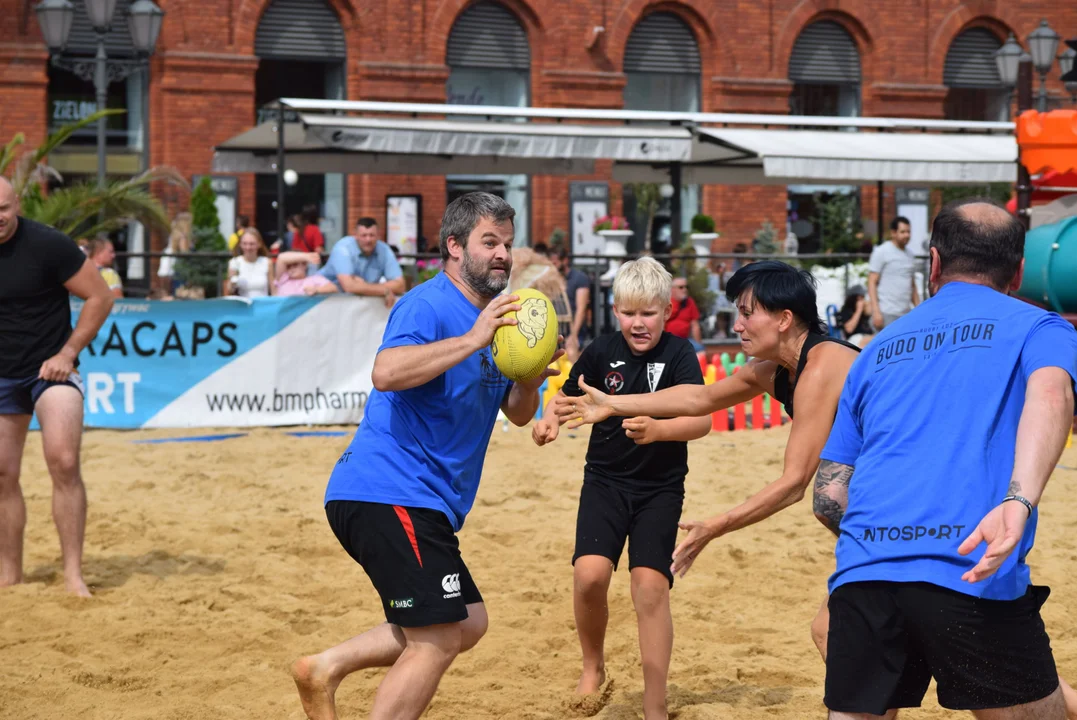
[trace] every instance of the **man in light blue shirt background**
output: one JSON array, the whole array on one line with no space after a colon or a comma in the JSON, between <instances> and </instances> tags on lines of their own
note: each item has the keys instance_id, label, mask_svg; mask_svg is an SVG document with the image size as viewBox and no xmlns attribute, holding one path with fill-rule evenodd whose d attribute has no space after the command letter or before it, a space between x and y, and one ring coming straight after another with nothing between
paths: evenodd
<instances>
[{"instance_id":1,"label":"man in light blue shirt background","mask_svg":"<svg viewBox=\"0 0 1077 720\"><path fill-rule=\"evenodd\" d=\"M402 271L391 248L384 242L378 239L377 221L369 217L362 217L357 222L355 235L342 238L335 244L325 265L318 274L334 283L309 289L308 294L340 291L357 295L383 297L387 306L392 306L396 299L407 291Z\"/></svg>"}]
</instances>

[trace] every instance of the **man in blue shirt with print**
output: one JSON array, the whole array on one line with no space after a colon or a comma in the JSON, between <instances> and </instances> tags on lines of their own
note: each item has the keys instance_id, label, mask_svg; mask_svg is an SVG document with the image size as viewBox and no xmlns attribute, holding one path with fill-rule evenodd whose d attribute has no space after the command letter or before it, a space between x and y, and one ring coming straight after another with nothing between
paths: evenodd
<instances>
[{"instance_id":1,"label":"man in blue shirt with print","mask_svg":"<svg viewBox=\"0 0 1077 720\"><path fill-rule=\"evenodd\" d=\"M933 676L941 706L971 711L979 718L1065 720L1065 709L1049 641L1039 611L1050 589L1032 585L1026 558L1033 545L1041 493L1062 451L1074 414L1074 382L1077 377L1077 331L1058 316L1007 296L1021 284L1025 231L1019 221L989 201L964 201L945 206L934 222L930 248L933 297L884 329L852 365L815 481L816 504L839 531L836 570L830 580L830 622L825 701L832 719L896 716L898 708L919 706Z\"/></svg>"},{"instance_id":2,"label":"man in blue shirt with print","mask_svg":"<svg viewBox=\"0 0 1077 720\"><path fill-rule=\"evenodd\" d=\"M357 221L356 235L343 237L335 244L325 265L318 273L335 284L308 288L307 294L328 293L340 291L357 295L383 297L390 308L397 298L406 292L405 278L391 248L384 242L378 239L376 220L370 217L362 217Z\"/></svg>"},{"instance_id":3,"label":"man in blue shirt with print","mask_svg":"<svg viewBox=\"0 0 1077 720\"><path fill-rule=\"evenodd\" d=\"M313 720L335 718L334 691L346 675L363 668L390 667L377 692L369 718L383 720L417 719L428 705L444 672L459 653L473 647L487 630L487 615L481 595L460 554L456 535L474 501L490 436L499 408L515 425L524 426L535 414L541 382L557 371L548 370L530 382L513 384L494 365L489 347L496 328L517 322L503 315L518 308L516 295L499 296L508 283L512 260L514 210L503 200L487 193L468 193L449 204L442 219L440 245L445 271L406 294L393 308L371 373L374 386L362 422L351 444L336 463L325 494L328 522L344 548L363 568L379 594L387 622L318 655L301 658L292 669L306 714Z\"/></svg>"}]
</instances>

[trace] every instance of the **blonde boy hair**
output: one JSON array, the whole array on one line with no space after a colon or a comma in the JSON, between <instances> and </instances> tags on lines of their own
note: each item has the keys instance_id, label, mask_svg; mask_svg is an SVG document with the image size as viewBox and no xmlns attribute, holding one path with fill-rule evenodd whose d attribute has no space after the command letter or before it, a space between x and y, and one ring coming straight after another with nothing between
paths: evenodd
<instances>
[{"instance_id":1,"label":"blonde boy hair","mask_svg":"<svg viewBox=\"0 0 1077 720\"><path fill-rule=\"evenodd\" d=\"M671 302L672 276L662 265L652 257L645 256L636 260L625 262L618 270L613 283L614 304L621 308L641 309L656 304L662 309Z\"/></svg>"}]
</instances>

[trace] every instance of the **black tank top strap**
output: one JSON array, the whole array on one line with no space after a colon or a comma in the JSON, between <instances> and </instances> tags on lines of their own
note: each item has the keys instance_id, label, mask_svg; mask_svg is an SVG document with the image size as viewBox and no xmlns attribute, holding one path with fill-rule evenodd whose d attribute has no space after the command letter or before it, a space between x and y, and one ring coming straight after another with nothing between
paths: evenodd
<instances>
[{"instance_id":1,"label":"black tank top strap","mask_svg":"<svg viewBox=\"0 0 1077 720\"><path fill-rule=\"evenodd\" d=\"M794 417L793 399L797 380L800 378L806 365L810 350L817 345L826 342L837 343L859 352L861 348L846 341L826 335L809 333L805 340L801 350L796 372L795 380L791 382L788 369L780 365L774 376L774 396L782 404L790 418Z\"/></svg>"}]
</instances>

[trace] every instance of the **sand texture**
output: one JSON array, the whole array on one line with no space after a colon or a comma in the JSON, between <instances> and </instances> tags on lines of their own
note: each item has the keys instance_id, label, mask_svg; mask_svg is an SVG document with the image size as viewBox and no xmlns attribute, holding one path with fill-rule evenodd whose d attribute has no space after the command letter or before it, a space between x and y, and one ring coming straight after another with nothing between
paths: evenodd
<instances>
[{"instance_id":1,"label":"sand texture","mask_svg":"<svg viewBox=\"0 0 1077 720\"><path fill-rule=\"evenodd\" d=\"M292 438L280 430L257 430L240 439L198 444L132 444L134 440L183 434L175 432L89 432L85 438L84 471L90 500L85 569L96 599L79 601L63 593L57 538L50 517L50 488L37 435L29 439L22 478L28 507L25 585L0 591L0 719L61 719L250 720L303 718L287 667L294 658L338 642L384 620L369 580L334 540L320 504L330 468L351 438L347 437ZM613 576L607 658L610 682L604 694L580 701L572 695L580 665L571 602L574 527L587 433L538 449L530 442L530 429L495 429L477 502L461 535L462 551L488 605L491 629L477 648L459 658L443 681L426 717L436 720L491 718L534 720L588 716L609 720L641 718L642 675L626 570ZM807 632L833 566L833 539L812 516L808 500L766 522L714 542L672 591L676 641L668 695L672 716L680 720L825 717L821 702L824 669ZM1061 672L1077 680L1077 583L1072 572L1077 555L1077 452L1067 449L1044 499L1037 546L1030 558L1035 580L1054 588L1044 612ZM685 518L700 519L731 506L780 474L787 430L714 434L692 444ZM364 718L382 673L371 669L346 679L337 696L341 718ZM923 710L906 713L909 718L959 717L939 709L931 692Z\"/></svg>"}]
</instances>

